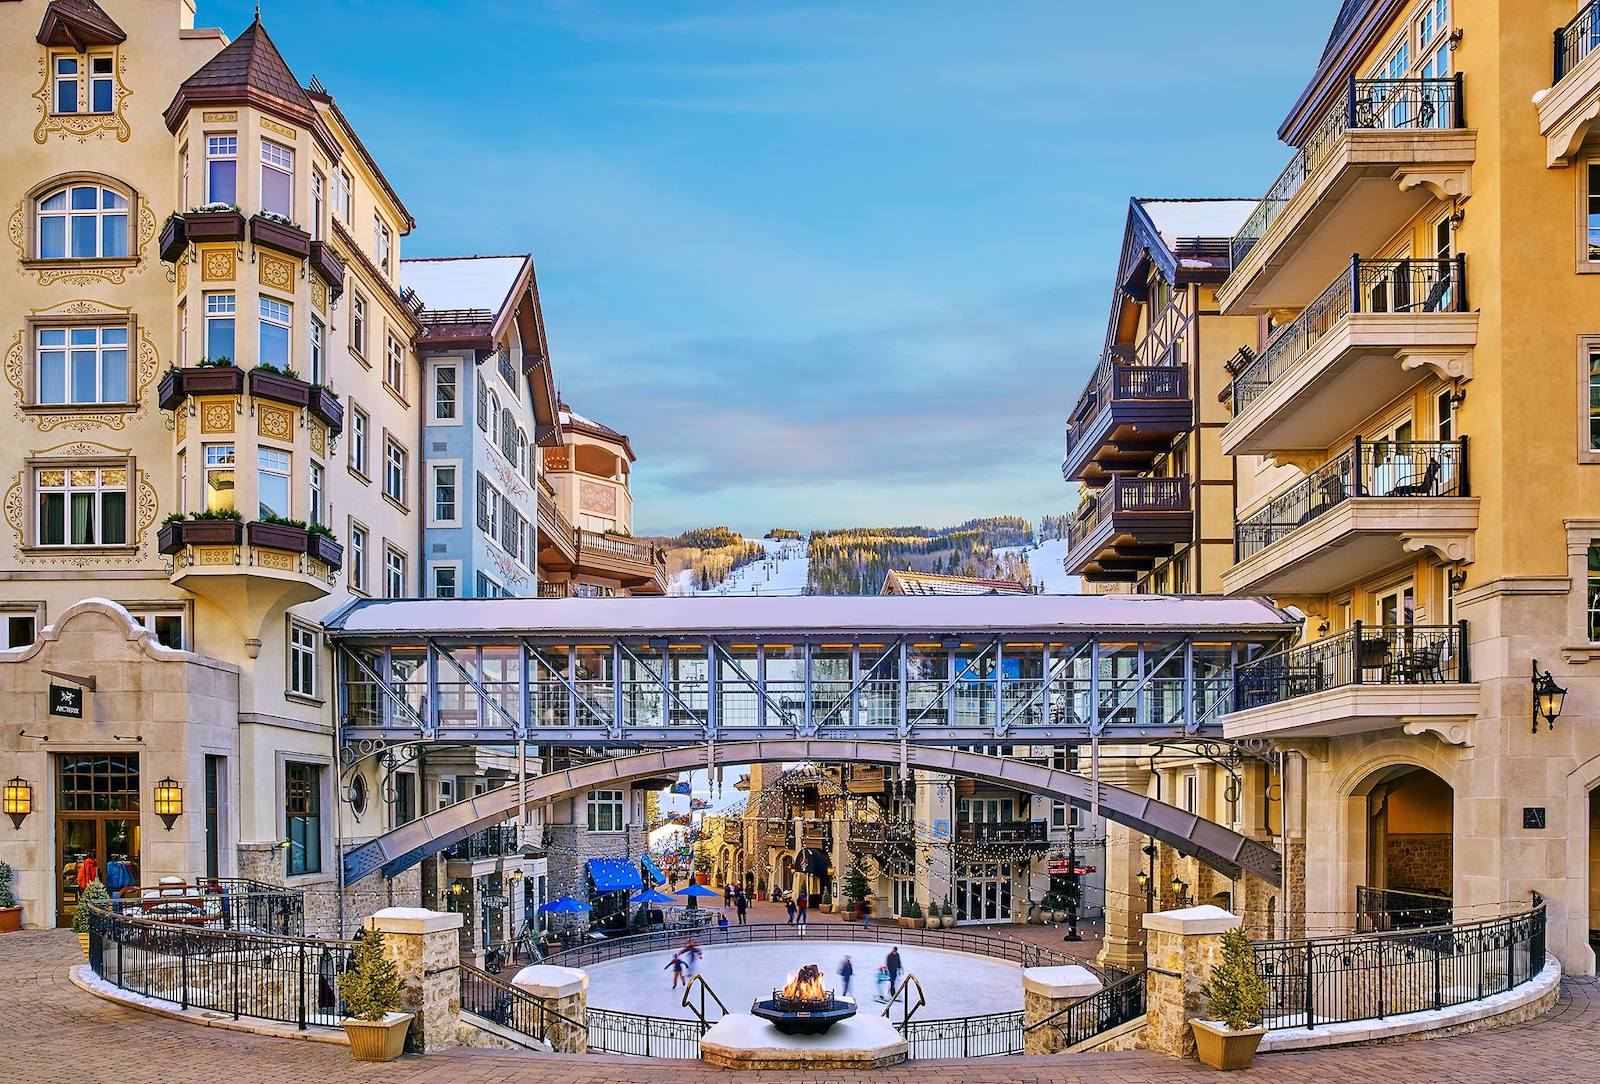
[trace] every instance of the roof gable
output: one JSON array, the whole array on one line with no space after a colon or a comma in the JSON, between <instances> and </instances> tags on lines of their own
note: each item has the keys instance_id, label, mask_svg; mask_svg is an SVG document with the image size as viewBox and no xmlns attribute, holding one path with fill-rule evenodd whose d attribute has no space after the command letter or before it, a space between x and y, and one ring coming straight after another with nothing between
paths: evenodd
<instances>
[{"instance_id":1,"label":"roof gable","mask_svg":"<svg viewBox=\"0 0 1600 1084\"><path fill-rule=\"evenodd\" d=\"M37 35L37 41L45 46L69 47L81 52L87 47L97 45L114 45L126 40L126 34L114 20L93 0L52 0L47 8Z\"/></svg>"}]
</instances>

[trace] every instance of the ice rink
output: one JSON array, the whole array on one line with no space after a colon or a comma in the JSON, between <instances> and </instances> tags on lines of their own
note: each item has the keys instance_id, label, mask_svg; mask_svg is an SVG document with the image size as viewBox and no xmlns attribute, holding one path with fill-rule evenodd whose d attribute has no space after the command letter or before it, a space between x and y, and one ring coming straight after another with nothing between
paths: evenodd
<instances>
[{"instance_id":1,"label":"ice rink","mask_svg":"<svg viewBox=\"0 0 1600 1084\"><path fill-rule=\"evenodd\" d=\"M844 956L850 956L856 970L850 992L867 1008L875 998L874 974L893 946L889 944L797 940L783 943L718 945L704 948L699 970L730 1012L746 1012L757 997L765 998L791 974L809 962L820 965L829 989L843 993L837 969ZM1004 960L917 946L899 946L904 969L918 976L929 1003L917 1016L928 1019L1018 1010L1023 1007L1020 965ZM589 1006L679 1019L693 1015L681 1005L682 986L672 991L672 973L665 968L673 953L658 952L593 965L587 969L590 976Z\"/></svg>"}]
</instances>

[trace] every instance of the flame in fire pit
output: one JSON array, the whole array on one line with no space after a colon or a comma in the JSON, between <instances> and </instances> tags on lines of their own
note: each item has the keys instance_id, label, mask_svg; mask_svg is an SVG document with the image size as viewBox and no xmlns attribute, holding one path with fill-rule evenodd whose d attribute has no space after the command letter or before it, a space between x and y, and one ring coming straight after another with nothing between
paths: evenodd
<instances>
[{"instance_id":1,"label":"flame in fire pit","mask_svg":"<svg viewBox=\"0 0 1600 1084\"><path fill-rule=\"evenodd\" d=\"M815 964L807 964L797 973L791 974L779 995L784 1001L801 1002L824 1002L830 998L824 986L819 966Z\"/></svg>"}]
</instances>

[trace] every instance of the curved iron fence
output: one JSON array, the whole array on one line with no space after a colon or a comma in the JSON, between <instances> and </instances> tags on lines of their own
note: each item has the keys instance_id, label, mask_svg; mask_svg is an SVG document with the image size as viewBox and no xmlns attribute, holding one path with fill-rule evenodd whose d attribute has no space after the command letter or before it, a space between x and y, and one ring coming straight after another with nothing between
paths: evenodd
<instances>
[{"instance_id":1,"label":"curved iron fence","mask_svg":"<svg viewBox=\"0 0 1600 1084\"><path fill-rule=\"evenodd\" d=\"M1022 1054L1024 1040L1023 1011L1016 1010L975 1016L908 1022L900 1029L907 1043L909 1059L985 1057Z\"/></svg>"},{"instance_id":2,"label":"curved iron fence","mask_svg":"<svg viewBox=\"0 0 1600 1084\"><path fill-rule=\"evenodd\" d=\"M1255 966L1271 991L1263 1022L1273 1030L1388 1017L1464 1004L1512 989L1535 978L1545 966L1546 913L1543 901L1537 898L1531 911L1507 917L1390 933L1258 942L1254 945Z\"/></svg>"},{"instance_id":3,"label":"curved iron fence","mask_svg":"<svg viewBox=\"0 0 1600 1084\"><path fill-rule=\"evenodd\" d=\"M304 892L248 879L201 878L192 885L170 885L126 890L106 903L106 908L117 914L151 919L196 928L232 930L302 937L304 931Z\"/></svg>"},{"instance_id":4,"label":"curved iron fence","mask_svg":"<svg viewBox=\"0 0 1600 1084\"><path fill-rule=\"evenodd\" d=\"M549 1002L532 995L493 975L464 963L459 966L462 1011L537 1041L554 1043L562 1038L560 1033L563 1028L581 1032L586 1026L557 1011Z\"/></svg>"},{"instance_id":5,"label":"curved iron fence","mask_svg":"<svg viewBox=\"0 0 1600 1084\"><path fill-rule=\"evenodd\" d=\"M588 1052L649 1057L699 1059L702 1027L699 1021L665 1018L605 1009L589 1008L587 1012Z\"/></svg>"},{"instance_id":6,"label":"curved iron fence","mask_svg":"<svg viewBox=\"0 0 1600 1084\"><path fill-rule=\"evenodd\" d=\"M1147 969L1142 968L1113 981L1096 993L1079 999L1027 1028L1030 1032L1043 1027L1054 1027L1060 1032L1066 1049L1145 1014L1147 1009Z\"/></svg>"}]
</instances>

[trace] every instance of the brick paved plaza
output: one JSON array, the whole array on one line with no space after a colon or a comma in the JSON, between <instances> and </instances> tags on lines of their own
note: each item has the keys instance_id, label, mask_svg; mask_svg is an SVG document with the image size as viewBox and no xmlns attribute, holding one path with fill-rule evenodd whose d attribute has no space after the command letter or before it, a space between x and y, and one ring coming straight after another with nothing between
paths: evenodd
<instances>
[{"instance_id":1,"label":"brick paved plaza","mask_svg":"<svg viewBox=\"0 0 1600 1084\"><path fill-rule=\"evenodd\" d=\"M77 989L68 978L68 968L83 960L73 937L64 931L18 933L0 937L0 973L6 977L0 1015L5 1022L5 1079L17 1082L140 1081L329 1082L337 1080L436 1081L456 1084L529 1080L562 1084L683 1084L741 1076L687 1062L457 1050L380 1065L355 1064L342 1046L267 1037L201 1026L114 1005ZM1457 1038L1308 1053L1265 1055L1238 1080L1426 1082L1505 1084L1600 1080L1595 1037L1600 1024L1600 982L1587 977L1564 982L1562 999L1556 1009L1531 1024ZM1092 1081L1149 1084L1210 1076L1199 1064L1141 1053L917 1062L876 1075L887 1084L1003 1084L1072 1084ZM853 1074L769 1073L750 1078L784 1082L846 1081Z\"/></svg>"}]
</instances>

